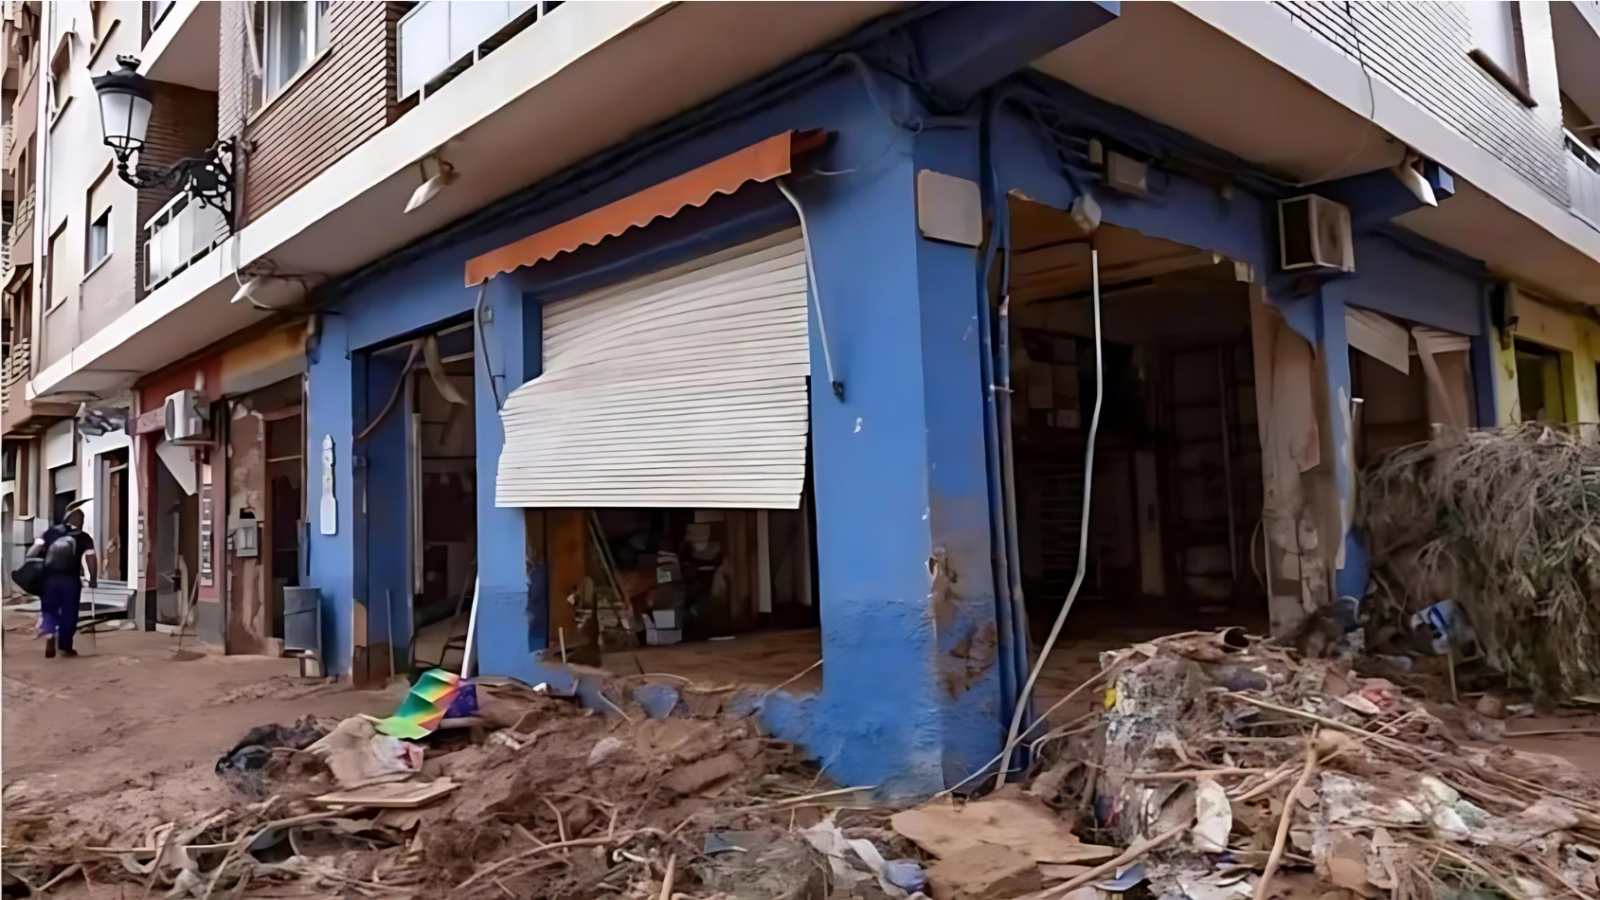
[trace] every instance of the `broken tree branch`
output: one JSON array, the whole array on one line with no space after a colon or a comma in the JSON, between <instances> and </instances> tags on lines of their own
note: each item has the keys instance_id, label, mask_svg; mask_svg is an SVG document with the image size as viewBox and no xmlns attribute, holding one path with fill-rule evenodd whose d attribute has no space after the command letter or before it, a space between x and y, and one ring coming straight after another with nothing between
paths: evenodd
<instances>
[{"instance_id":1,"label":"broken tree branch","mask_svg":"<svg viewBox=\"0 0 1600 900\"><path fill-rule=\"evenodd\" d=\"M659 895L659 900L672 900L672 889L674 885L677 861L676 854L671 854L665 869L662 886Z\"/></svg>"},{"instance_id":2,"label":"broken tree branch","mask_svg":"<svg viewBox=\"0 0 1600 900\"><path fill-rule=\"evenodd\" d=\"M1270 896L1269 889L1271 881L1282 861L1293 816L1297 803L1296 798L1306 785L1317 766L1317 755L1314 730L1311 738L1307 740L1305 762L1301 774L1289 791L1278 826L1273 846L1254 892L1254 900L1263 900Z\"/></svg>"},{"instance_id":3,"label":"broken tree branch","mask_svg":"<svg viewBox=\"0 0 1600 900\"><path fill-rule=\"evenodd\" d=\"M1165 844L1174 838L1190 830L1192 823L1185 822L1157 836L1137 843L1115 858L1092 868L1063 883L1024 898L1016 898L1016 900L1045 900L1067 894L1120 869Z\"/></svg>"},{"instance_id":4,"label":"broken tree branch","mask_svg":"<svg viewBox=\"0 0 1600 900\"><path fill-rule=\"evenodd\" d=\"M625 841L632 838L638 832L630 832L616 839L609 835L600 837L576 839L548 844L519 853L501 860L475 873L457 886L456 891L463 890L474 883L512 864L549 851L571 848L601 846L620 840Z\"/></svg>"}]
</instances>

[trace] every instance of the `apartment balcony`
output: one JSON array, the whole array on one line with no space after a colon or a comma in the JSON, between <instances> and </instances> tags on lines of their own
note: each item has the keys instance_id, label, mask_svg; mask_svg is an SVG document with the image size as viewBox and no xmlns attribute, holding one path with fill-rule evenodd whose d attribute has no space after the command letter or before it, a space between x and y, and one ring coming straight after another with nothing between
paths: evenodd
<instances>
[{"instance_id":1,"label":"apartment balcony","mask_svg":"<svg viewBox=\"0 0 1600 900\"><path fill-rule=\"evenodd\" d=\"M1566 159L1571 207L1574 212L1594 228L1600 229L1600 153L1585 144L1570 132L1565 135Z\"/></svg>"},{"instance_id":2,"label":"apartment balcony","mask_svg":"<svg viewBox=\"0 0 1600 900\"><path fill-rule=\"evenodd\" d=\"M142 230L146 289L153 289L171 279L209 251L226 231L224 218L221 212L212 207L200 204L185 194L179 194L145 223Z\"/></svg>"},{"instance_id":3,"label":"apartment balcony","mask_svg":"<svg viewBox=\"0 0 1600 900\"><path fill-rule=\"evenodd\" d=\"M167 0L167 2L146 2L145 7L149 25L148 38L140 52L141 73L152 80L214 92L218 91L220 18L221 3L192 0Z\"/></svg>"},{"instance_id":4,"label":"apartment balcony","mask_svg":"<svg viewBox=\"0 0 1600 900\"><path fill-rule=\"evenodd\" d=\"M1550 4L1558 78L1564 106L1569 102L1576 107L1577 119L1600 124L1600 0L1574 0ZM1574 137L1592 154L1595 134L1582 127L1575 127L1576 136L1568 134L1568 153L1573 154ZM1570 156L1568 163L1569 175L1580 175L1574 168L1574 159L1581 162L1582 156ZM1588 221L1592 224L1598 221L1591 214ZM1578 210L1578 201L1574 196L1573 208Z\"/></svg>"},{"instance_id":5,"label":"apartment balcony","mask_svg":"<svg viewBox=\"0 0 1600 900\"><path fill-rule=\"evenodd\" d=\"M6 355L0 359L0 410L10 410L12 398L19 396L24 389L28 368L27 362L30 349L30 342L25 340L8 343Z\"/></svg>"},{"instance_id":6,"label":"apartment balcony","mask_svg":"<svg viewBox=\"0 0 1600 900\"><path fill-rule=\"evenodd\" d=\"M24 196L18 199L15 205L12 221L5 236L5 243L8 253L8 267L27 265L32 263L32 233L36 196L35 191L31 186Z\"/></svg>"},{"instance_id":7,"label":"apartment balcony","mask_svg":"<svg viewBox=\"0 0 1600 900\"><path fill-rule=\"evenodd\" d=\"M398 24L398 99L404 101L415 95L426 97L514 35L540 21L561 3L545 1L452 3L447 0L424 0L408 11Z\"/></svg>"},{"instance_id":8,"label":"apartment balcony","mask_svg":"<svg viewBox=\"0 0 1600 900\"><path fill-rule=\"evenodd\" d=\"M604 3L547 4L512 18L508 28L475 47L472 61L444 83L437 77L410 110L330 163L306 183L246 222L222 247L199 256L110 323L34 374L28 389L36 398L123 387L131 373L157 370L271 315L249 304L229 302L238 289L234 267L268 259L283 271L318 272L333 278L357 270L619 141L773 70L902 6L896 2L721 4L687 4L661 0L620 0ZM449 188L412 214L400 214L418 185L417 161L434 148L443 148L458 177ZM184 15L185 0L179 0L157 27L162 33ZM221 5L189 3L191 17ZM415 23L408 23L415 53ZM502 35L506 43L487 52Z\"/></svg>"},{"instance_id":9,"label":"apartment balcony","mask_svg":"<svg viewBox=\"0 0 1600 900\"><path fill-rule=\"evenodd\" d=\"M31 375L31 340L12 340L7 354L0 361L0 433L9 436L35 434L41 432L57 421L76 414L76 405L69 403L33 402L26 398L27 383Z\"/></svg>"}]
</instances>

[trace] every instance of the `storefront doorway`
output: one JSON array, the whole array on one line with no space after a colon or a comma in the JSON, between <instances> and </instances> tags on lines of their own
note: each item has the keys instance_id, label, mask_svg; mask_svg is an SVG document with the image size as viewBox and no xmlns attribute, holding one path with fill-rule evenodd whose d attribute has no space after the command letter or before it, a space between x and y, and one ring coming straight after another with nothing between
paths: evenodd
<instances>
[{"instance_id":1,"label":"storefront doorway","mask_svg":"<svg viewBox=\"0 0 1600 900\"><path fill-rule=\"evenodd\" d=\"M284 636L284 588L300 585L304 513L303 378L297 375L250 392L227 398L228 421L227 492L227 645L230 653L269 653L278 649L276 642Z\"/></svg>"},{"instance_id":2,"label":"storefront doorway","mask_svg":"<svg viewBox=\"0 0 1600 900\"><path fill-rule=\"evenodd\" d=\"M151 504L155 542L153 550L156 590L156 624L164 626L193 626L193 622L184 622L196 601L199 573L199 521L198 470L191 448L162 440L155 445L157 460L155 493Z\"/></svg>"},{"instance_id":3,"label":"storefront doorway","mask_svg":"<svg viewBox=\"0 0 1600 900\"><path fill-rule=\"evenodd\" d=\"M776 684L804 674L790 686L804 691L821 684L814 671L820 655L809 465L811 378L806 253L799 230L787 230L628 281L540 306L541 373L507 397L503 417L506 439L496 486L497 503L526 507L530 555L548 593L548 659L599 665L621 673L661 673L699 680Z\"/></svg>"},{"instance_id":4,"label":"storefront doorway","mask_svg":"<svg viewBox=\"0 0 1600 900\"><path fill-rule=\"evenodd\" d=\"M1041 639L1058 616L1077 572L1084 504L1089 500L1086 575L1051 666L1094 665L1093 648L1077 654L1070 645L1104 638L1120 644L1178 630L1226 625L1265 626L1268 604L1258 561L1263 499L1262 459L1256 406L1247 272L1221 256L1107 224L1093 235L1099 253L1101 334L1099 386L1103 396L1089 495L1083 481L1097 378L1090 244L1062 213L1014 198L1009 316L1001 317L1009 342L1013 498L1021 584L1035 641ZM1062 672L1056 686L1047 670L1039 693L1074 686L1078 672Z\"/></svg>"},{"instance_id":5,"label":"storefront doorway","mask_svg":"<svg viewBox=\"0 0 1600 900\"><path fill-rule=\"evenodd\" d=\"M478 475L474 334L469 322L455 322L363 355L365 413L357 416L355 452L362 462L357 470L358 610L355 666L358 678L377 681L418 668L440 665L455 669L461 665L477 567Z\"/></svg>"}]
</instances>

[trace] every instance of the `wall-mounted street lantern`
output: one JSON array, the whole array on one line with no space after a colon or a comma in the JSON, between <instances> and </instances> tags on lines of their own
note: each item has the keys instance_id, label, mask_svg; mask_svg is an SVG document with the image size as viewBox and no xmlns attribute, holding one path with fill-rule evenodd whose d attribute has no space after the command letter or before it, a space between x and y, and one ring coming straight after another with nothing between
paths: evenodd
<instances>
[{"instance_id":1,"label":"wall-mounted street lantern","mask_svg":"<svg viewBox=\"0 0 1600 900\"><path fill-rule=\"evenodd\" d=\"M150 81L138 73L139 60L131 56L118 56L119 69L92 79L100 107L104 143L115 152L119 177L138 189L162 186L182 189L199 202L219 210L228 222L230 232L234 227L233 194L233 173L235 158L235 142L229 138L213 143L204 157L180 159L168 168L134 163L130 169L130 159L144 148L153 108L153 93Z\"/></svg>"}]
</instances>

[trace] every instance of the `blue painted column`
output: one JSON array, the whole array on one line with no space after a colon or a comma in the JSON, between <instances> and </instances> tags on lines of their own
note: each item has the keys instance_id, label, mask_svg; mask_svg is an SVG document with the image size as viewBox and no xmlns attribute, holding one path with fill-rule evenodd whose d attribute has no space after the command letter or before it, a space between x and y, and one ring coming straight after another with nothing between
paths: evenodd
<instances>
[{"instance_id":1,"label":"blue painted column","mask_svg":"<svg viewBox=\"0 0 1600 900\"><path fill-rule=\"evenodd\" d=\"M474 396L477 456L478 614L476 638L478 669L482 674L511 675L533 683L540 680L536 653L545 647L547 613L544 602L542 575L536 591L530 577L526 538L526 511L519 508L502 508L495 506L495 487L504 434L497 404L527 378L525 367L524 303L522 293L509 278L490 280L485 294L483 322L474 339Z\"/></svg>"},{"instance_id":2,"label":"blue painted column","mask_svg":"<svg viewBox=\"0 0 1600 900\"><path fill-rule=\"evenodd\" d=\"M893 142L881 161L849 176L801 181L796 186L807 212L827 334L837 376L846 385L843 402L828 391L820 324L812 314L812 427L824 689L810 709L806 743L836 778L895 794L931 793L961 779L995 755L1002 741L994 591L991 568L976 293L977 249L925 242L916 225L915 178L919 165L974 178L978 149L975 129L912 137L871 116L843 134L870 154Z\"/></svg>"},{"instance_id":3,"label":"blue painted column","mask_svg":"<svg viewBox=\"0 0 1600 900\"><path fill-rule=\"evenodd\" d=\"M350 674L354 594L354 517L351 455L354 389L346 322L342 315L323 316L321 336L308 354L308 406L306 414L306 441L309 574L308 584L320 589L322 597L322 633L324 661L328 674L345 675ZM323 498L323 441L331 435L334 443L334 494L337 505L337 531L331 535L322 534L320 510Z\"/></svg>"},{"instance_id":4,"label":"blue painted column","mask_svg":"<svg viewBox=\"0 0 1600 900\"><path fill-rule=\"evenodd\" d=\"M1331 449L1334 455L1332 461L1336 487L1342 508L1347 508L1353 502L1355 478L1350 414L1352 389L1344 303L1325 290L1319 300L1321 318L1319 348L1327 392L1327 412L1323 425L1330 437L1323 442L1325 450Z\"/></svg>"},{"instance_id":5,"label":"blue painted column","mask_svg":"<svg viewBox=\"0 0 1600 900\"><path fill-rule=\"evenodd\" d=\"M1320 314L1320 355L1326 389L1325 416L1321 425L1327 436L1323 442L1324 454L1332 452L1332 459L1324 461L1324 468L1331 468L1337 502L1335 510L1326 510L1322 518L1322 534L1335 545L1325 548L1336 596L1346 594L1359 597L1364 590L1366 577L1365 551L1348 545L1347 532L1354 522L1356 472L1354 464L1352 402L1353 392L1346 327L1345 305L1336 292L1323 290L1317 300ZM1345 553L1340 556L1337 542L1346 542Z\"/></svg>"}]
</instances>

